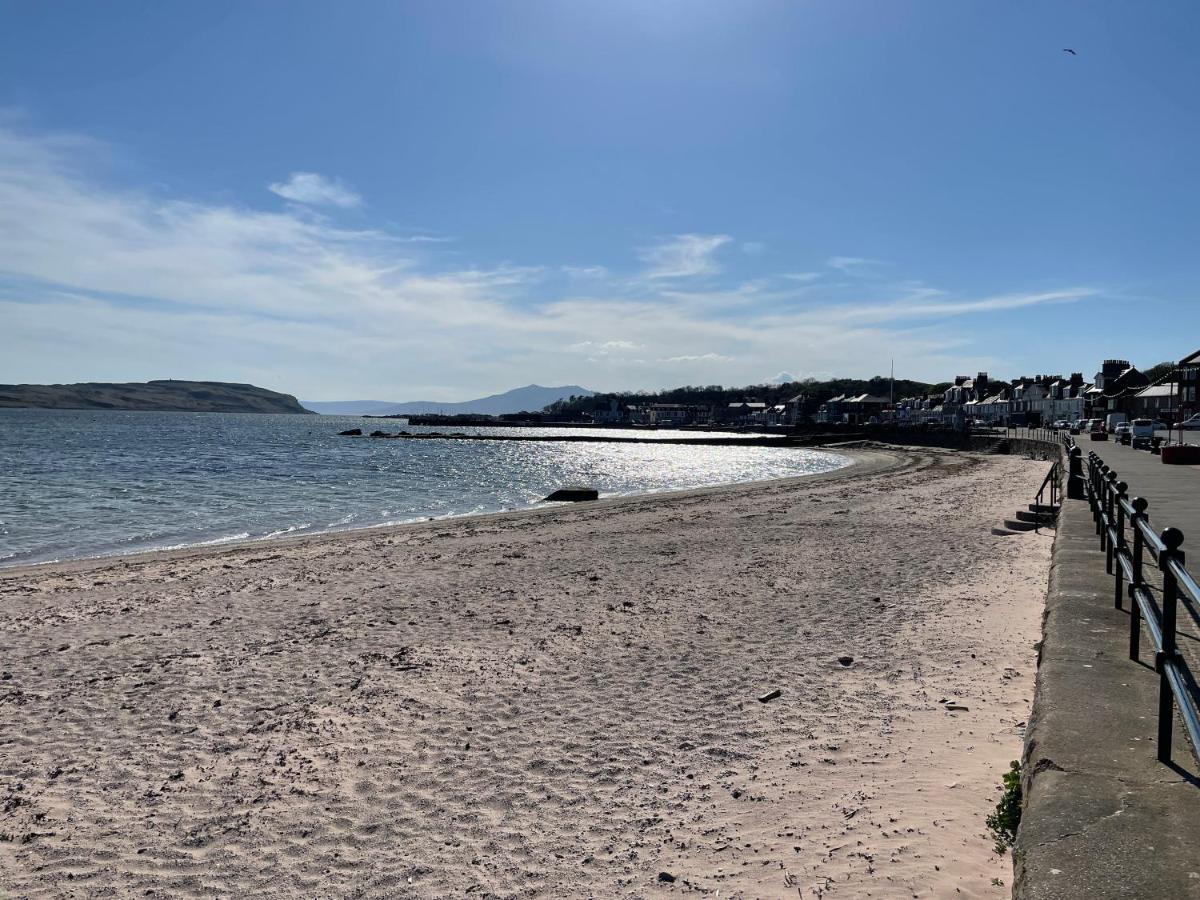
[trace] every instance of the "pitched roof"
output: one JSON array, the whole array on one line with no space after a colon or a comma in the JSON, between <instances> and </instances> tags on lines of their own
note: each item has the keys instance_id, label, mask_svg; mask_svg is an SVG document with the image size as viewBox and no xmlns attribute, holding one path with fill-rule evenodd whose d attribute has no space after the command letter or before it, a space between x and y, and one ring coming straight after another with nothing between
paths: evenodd
<instances>
[{"instance_id":1,"label":"pitched roof","mask_svg":"<svg viewBox=\"0 0 1200 900\"><path fill-rule=\"evenodd\" d=\"M1177 394L1177 385L1174 383L1164 383L1149 386L1136 394L1137 397L1142 397L1146 398L1155 397L1169 397Z\"/></svg>"},{"instance_id":2,"label":"pitched roof","mask_svg":"<svg viewBox=\"0 0 1200 900\"><path fill-rule=\"evenodd\" d=\"M863 394L852 398L848 398L847 402L858 403L881 403L885 404L890 402L885 398L874 396L865 393Z\"/></svg>"}]
</instances>

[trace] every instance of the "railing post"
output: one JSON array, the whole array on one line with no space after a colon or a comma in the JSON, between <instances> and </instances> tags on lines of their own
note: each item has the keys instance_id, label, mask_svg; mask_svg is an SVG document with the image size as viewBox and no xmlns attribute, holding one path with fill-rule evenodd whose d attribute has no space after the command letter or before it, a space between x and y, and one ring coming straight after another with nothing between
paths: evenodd
<instances>
[{"instance_id":1,"label":"railing post","mask_svg":"<svg viewBox=\"0 0 1200 900\"><path fill-rule=\"evenodd\" d=\"M1117 492L1114 506L1116 515L1115 522L1116 544L1112 552L1114 559L1113 573L1115 577L1114 598L1114 604L1117 609L1122 609L1123 579L1123 572L1120 562L1120 554L1126 550L1127 544L1125 536L1125 513L1122 501L1127 500L1127 482L1119 481L1114 485Z\"/></svg>"},{"instance_id":2,"label":"railing post","mask_svg":"<svg viewBox=\"0 0 1200 900\"><path fill-rule=\"evenodd\" d=\"M1143 571L1144 547L1144 539L1141 528L1142 523L1146 521L1146 512L1148 501L1140 497L1135 497L1131 504L1135 511L1130 520L1134 536L1132 560L1134 578L1129 587L1129 593L1131 601L1129 643L1130 660L1138 661L1140 654L1140 635L1141 625L1140 606L1137 600L1137 592L1145 587Z\"/></svg>"},{"instance_id":3,"label":"railing post","mask_svg":"<svg viewBox=\"0 0 1200 900\"><path fill-rule=\"evenodd\" d=\"M1117 480L1117 475L1115 471L1109 470L1106 475L1106 482L1104 487L1103 543L1106 554L1106 574L1113 574L1115 557L1112 538L1110 530L1114 523L1114 499L1116 491L1115 485Z\"/></svg>"},{"instance_id":4,"label":"railing post","mask_svg":"<svg viewBox=\"0 0 1200 900\"><path fill-rule=\"evenodd\" d=\"M1161 539L1166 548L1160 555L1159 564L1162 571L1162 651L1156 655L1156 668L1159 672L1160 684L1158 733L1158 760L1168 764L1171 759L1173 729L1174 701L1168 676L1166 663L1175 661L1178 656L1176 644L1176 629L1178 588L1177 581L1169 565L1173 559L1183 564L1184 554L1179 549L1184 539L1182 532L1174 528L1167 528L1162 532Z\"/></svg>"},{"instance_id":5,"label":"railing post","mask_svg":"<svg viewBox=\"0 0 1200 900\"><path fill-rule=\"evenodd\" d=\"M1082 457L1082 451L1078 446L1074 446L1069 449L1068 475L1066 495L1068 499L1083 500L1085 494L1083 482Z\"/></svg>"}]
</instances>

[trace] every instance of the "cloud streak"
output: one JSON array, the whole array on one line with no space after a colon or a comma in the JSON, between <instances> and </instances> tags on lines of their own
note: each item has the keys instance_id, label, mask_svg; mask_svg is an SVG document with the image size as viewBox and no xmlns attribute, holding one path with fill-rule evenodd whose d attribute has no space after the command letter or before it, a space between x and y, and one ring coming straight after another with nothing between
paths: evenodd
<instances>
[{"instance_id":1,"label":"cloud streak","mask_svg":"<svg viewBox=\"0 0 1200 900\"><path fill-rule=\"evenodd\" d=\"M363 199L354 191L337 179L331 179L316 173L302 172L293 172L287 181L271 183L267 188L274 194L297 203L315 206L329 205L341 208L352 208L360 205Z\"/></svg>"},{"instance_id":2,"label":"cloud streak","mask_svg":"<svg viewBox=\"0 0 1200 900\"><path fill-rule=\"evenodd\" d=\"M733 240L729 235L680 234L665 239L640 251L640 258L650 266L644 276L653 279L673 279L715 274L721 270L714 257L717 250Z\"/></svg>"},{"instance_id":3,"label":"cloud streak","mask_svg":"<svg viewBox=\"0 0 1200 900\"><path fill-rule=\"evenodd\" d=\"M849 275L861 274L882 263L878 260L860 257L846 256L833 256L827 260L826 265L843 273Z\"/></svg>"}]
</instances>

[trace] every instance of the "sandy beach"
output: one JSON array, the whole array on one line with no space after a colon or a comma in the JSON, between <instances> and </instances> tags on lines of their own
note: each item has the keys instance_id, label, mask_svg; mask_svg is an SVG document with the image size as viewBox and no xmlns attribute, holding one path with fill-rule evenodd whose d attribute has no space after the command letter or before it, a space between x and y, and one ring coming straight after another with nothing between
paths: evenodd
<instances>
[{"instance_id":1,"label":"sandy beach","mask_svg":"<svg viewBox=\"0 0 1200 900\"><path fill-rule=\"evenodd\" d=\"M705 895L711 897L1004 897L1010 892L1011 862L995 856L983 825L1009 760L1018 758L1031 701L1051 535L996 535L991 529L1030 500L1050 464L1012 457L887 449L852 451L856 465L822 476L211 550L0 571L0 897L581 897Z\"/></svg>"}]
</instances>

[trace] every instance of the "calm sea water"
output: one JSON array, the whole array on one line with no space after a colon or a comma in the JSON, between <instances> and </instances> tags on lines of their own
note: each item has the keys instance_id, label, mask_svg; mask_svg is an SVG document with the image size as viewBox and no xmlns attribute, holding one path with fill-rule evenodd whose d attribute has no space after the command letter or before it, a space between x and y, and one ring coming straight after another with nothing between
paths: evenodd
<instances>
[{"instance_id":1,"label":"calm sea water","mask_svg":"<svg viewBox=\"0 0 1200 900\"><path fill-rule=\"evenodd\" d=\"M398 430L402 425L353 417L182 413L0 410L0 566L348 529L531 506L560 485L588 484L607 496L680 489L822 472L848 465L849 459L832 454L793 448L689 447L676 445L546 442L386 441L340 437L336 433L347 428ZM683 432L655 431L646 437L694 436ZM535 434L579 433L540 429Z\"/></svg>"}]
</instances>

